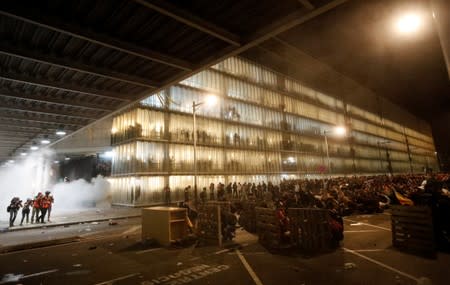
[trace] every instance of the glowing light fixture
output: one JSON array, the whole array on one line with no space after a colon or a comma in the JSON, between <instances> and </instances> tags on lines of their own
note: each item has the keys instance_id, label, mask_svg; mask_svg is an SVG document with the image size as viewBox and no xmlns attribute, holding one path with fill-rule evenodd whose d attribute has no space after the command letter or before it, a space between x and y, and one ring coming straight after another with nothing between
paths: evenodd
<instances>
[{"instance_id":1,"label":"glowing light fixture","mask_svg":"<svg viewBox=\"0 0 450 285\"><path fill-rule=\"evenodd\" d=\"M12 160L7 161L10 163L14 163L16 161Z\"/></svg>"},{"instance_id":2,"label":"glowing light fixture","mask_svg":"<svg viewBox=\"0 0 450 285\"><path fill-rule=\"evenodd\" d=\"M22 156L26 156L28 154L25 152L21 152L20 155Z\"/></svg>"},{"instance_id":3,"label":"glowing light fixture","mask_svg":"<svg viewBox=\"0 0 450 285\"><path fill-rule=\"evenodd\" d=\"M57 160L54 161L55 164L59 164L59 161Z\"/></svg>"},{"instance_id":4,"label":"glowing light fixture","mask_svg":"<svg viewBox=\"0 0 450 285\"><path fill-rule=\"evenodd\" d=\"M49 140L47 135L46 134L42 140L41 139L41 144L44 144L45 145L50 143L50 140Z\"/></svg>"},{"instance_id":5,"label":"glowing light fixture","mask_svg":"<svg viewBox=\"0 0 450 285\"><path fill-rule=\"evenodd\" d=\"M410 34L414 33L418 31L422 25L423 21L422 17L419 14L415 13L407 13L396 20L395 26L396 30L401 34Z\"/></svg>"},{"instance_id":6,"label":"glowing light fixture","mask_svg":"<svg viewBox=\"0 0 450 285\"><path fill-rule=\"evenodd\" d=\"M65 162L66 161L70 160L70 157L66 156L65 158Z\"/></svg>"},{"instance_id":7,"label":"glowing light fixture","mask_svg":"<svg viewBox=\"0 0 450 285\"><path fill-rule=\"evenodd\" d=\"M39 148L36 143L37 142L33 142L30 148L30 149L34 151L39 149Z\"/></svg>"},{"instance_id":8,"label":"glowing light fixture","mask_svg":"<svg viewBox=\"0 0 450 285\"><path fill-rule=\"evenodd\" d=\"M342 136L346 134L346 128L342 126L338 126L334 128L334 133L337 135Z\"/></svg>"},{"instance_id":9,"label":"glowing light fixture","mask_svg":"<svg viewBox=\"0 0 450 285\"><path fill-rule=\"evenodd\" d=\"M54 133L59 136L63 136L67 134L66 133L64 130L59 129Z\"/></svg>"}]
</instances>

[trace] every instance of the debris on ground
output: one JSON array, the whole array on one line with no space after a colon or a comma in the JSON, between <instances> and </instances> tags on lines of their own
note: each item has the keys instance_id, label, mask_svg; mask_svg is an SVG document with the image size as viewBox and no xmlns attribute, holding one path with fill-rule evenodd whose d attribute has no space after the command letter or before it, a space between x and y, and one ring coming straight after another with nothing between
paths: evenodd
<instances>
[{"instance_id":1,"label":"debris on ground","mask_svg":"<svg viewBox=\"0 0 450 285\"><path fill-rule=\"evenodd\" d=\"M97 248L97 246L92 246L87 249L92 250L93 250Z\"/></svg>"},{"instance_id":2,"label":"debris on ground","mask_svg":"<svg viewBox=\"0 0 450 285\"><path fill-rule=\"evenodd\" d=\"M181 262L179 262L175 265L180 266L184 264Z\"/></svg>"},{"instance_id":3,"label":"debris on ground","mask_svg":"<svg viewBox=\"0 0 450 285\"><path fill-rule=\"evenodd\" d=\"M118 223L112 220L110 220L109 223L110 226L117 225L118 225Z\"/></svg>"},{"instance_id":4,"label":"debris on ground","mask_svg":"<svg viewBox=\"0 0 450 285\"><path fill-rule=\"evenodd\" d=\"M348 270L353 269L357 267L355 263L347 262L349 263L345 263L344 265L344 269Z\"/></svg>"},{"instance_id":5,"label":"debris on ground","mask_svg":"<svg viewBox=\"0 0 450 285\"><path fill-rule=\"evenodd\" d=\"M357 226L364 225L362 223L358 222L356 223L351 223L350 226Z\"/></svg>"},{"instance_id":6,"label":"debris on ground","mask_svg":"<svg viewBox=\"0 0 450 285\"><path fill-rule=\"evenodd\" d=\"M81 264L74 264L71 266L76 267L80 267L83 265Z\"/></svg>"},{"instance_id":7,"label":"debris on ground","mask_svg":"<svg viewBox=\"0 0 450 285\"><path fill-rule=\"evenodd\" d=\"M91 231L91 229L90 228L86 228L85 231Z\"/></svg>"},{"instance_id":8,"label":"debris on ground","mask_svg":"<svg viewBox=\"0 0 450 285\"><path fill-rule=\"evenodd\" d=\"M90 224L94 225L98 225L100 223L96 222L93 222Z\"/></svg>"}]
</instances>

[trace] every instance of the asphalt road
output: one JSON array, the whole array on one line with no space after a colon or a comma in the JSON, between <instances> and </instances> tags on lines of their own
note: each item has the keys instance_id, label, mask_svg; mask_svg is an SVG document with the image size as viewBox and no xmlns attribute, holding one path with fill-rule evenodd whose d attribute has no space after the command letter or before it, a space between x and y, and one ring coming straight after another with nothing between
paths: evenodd
<instances>
[{"instance_id":1,"label":"asphalt road","mask_svg":"<svg viewBox=\"0 0 450 285\"><path fill-rule=\"evenodd\" d=\"M391 247L390 216L382 214L374 216L353 216L345 220L345 239L341 248L331 253L310 257L291 254L287 255L271 254L257 243L257 238L239 229L236 241L240 243L240 248L221 249L215 246L175 248L164 248L145 246L140 241L139 219L128 219L113 227L106 224L82 225L59 229L66 235L75 234L79 237L70 243L0 254L0 284L140 284L144 285L163 284L255 284L259 285L304 284L448 284L450 255L439 254L437 259L428 259L399 252ZM56 227L53 236L58 236ZM86 231L87 226L92 230Z\"/></svg>"}]
</instances>

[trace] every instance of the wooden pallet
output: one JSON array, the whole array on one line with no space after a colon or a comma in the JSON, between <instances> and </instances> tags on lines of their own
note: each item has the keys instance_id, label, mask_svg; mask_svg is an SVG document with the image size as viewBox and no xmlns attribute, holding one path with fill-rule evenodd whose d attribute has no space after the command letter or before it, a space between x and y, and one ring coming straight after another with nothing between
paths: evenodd
<instances>
[{"instance_id":1,"label":"wooden pallet","mask_svg":"<svg viewBox=\"0 0 450 285\"><path fill-rule=\"evenodd\" d=\"M306 208L292 208L288 210L288 215L290 219L293 234L292 235L293 241L300 252L305 253L318 253L330 250L332 247L332 235L329 223L330 218L329 215L329 211L324 209Z\"/></svg>"},{"instance_id":2,"label":"wooden pallet","mask_svg":"<svg viewBox=\"0 0 450 285\"><path fill-rule=\"evenodd\" d=\"M263 246L269 249L277 249L283 247L280 239L280 227L279 222L276 216L275 210L267 208L255 207L256 223L256 231L258 235L259 241Z\"/></svg>"},{"instance_id":3,"label":"wooden pallet","mask_svg":"<svg viewBox=\"0 0 450 285\"><path fill-rule=\"evenodd\" d=\"M392 240L393 246L402 250L408 251L430 256L435 256L436 252L436 246L434 234L434 230L431 207L425 206L392 206L392 213L391 217L392 227Z\"/></svg>"},{"instance_id":4,"label":"wooden pallet","mask_svg":"<svg viewBox=\"0 0 450 285\"><path fill-rule=\"evenodd\" d=\"M197 227L196 229L197 235L200 241L206 244L218 244L218 217L217 206L221 205L221 212L229 212L231 207L230 202L224 201L210 201L202 205L199 205L198 208Z\"/></svg>"},{"instance_id":5,"label":"wooden pallet","mask_svg":"<svg viewBox=\"0 0 450 285\"><path fill-rule=\"evenodd\" d=\"M256 203L253 201L246 201L241 203L242 209L240 214L239 223L245 230L252 233L256 233L257 229L256 228L256 213L255 209Z\"/></svg>"}]
</instances>

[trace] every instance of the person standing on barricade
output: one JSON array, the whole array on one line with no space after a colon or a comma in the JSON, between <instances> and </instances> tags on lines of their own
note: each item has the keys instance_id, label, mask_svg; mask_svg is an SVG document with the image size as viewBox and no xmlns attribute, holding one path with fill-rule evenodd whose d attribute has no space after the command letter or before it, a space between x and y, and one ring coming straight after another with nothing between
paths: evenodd
<instances>
[{"instance_id":1,"label":"person standing on barricade","mask_svg":"<svg viewBox=\"0 0 450 285\"><path fill-rule=\"evenodd\" d=\"M210 191L210 200L214 200L215 199L214 188L215 187L214 183L210 183L209 189Z\"/></svg>"}]
</instances>

